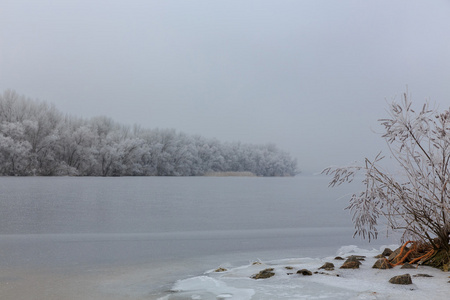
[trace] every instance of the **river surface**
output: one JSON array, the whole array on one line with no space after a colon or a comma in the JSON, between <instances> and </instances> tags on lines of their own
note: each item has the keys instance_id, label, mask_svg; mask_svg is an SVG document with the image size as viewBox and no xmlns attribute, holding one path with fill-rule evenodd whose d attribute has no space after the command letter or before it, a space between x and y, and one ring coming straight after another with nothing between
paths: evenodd
<instances>
[{"instance_id":1,"label":"river surface","mask_svg":"<svg viewBox=\"0 0 450 300\"><path fill-rule=\"evenodd\" d=\"M167 293L174 281L198 274L221 265L247 263L252 260L312 256L331 256L341 245L353 244L371 248L389 242L381 239L373 246L352 236L354 231L350 213L344 210L348 202L349 194L362 188L356 184L331 189L327 187L327 177L298 176L287 178L232 177L131 177L119 178L75 177L0 177L0 299L155 299Z\"/></svg>"}]
</instances>

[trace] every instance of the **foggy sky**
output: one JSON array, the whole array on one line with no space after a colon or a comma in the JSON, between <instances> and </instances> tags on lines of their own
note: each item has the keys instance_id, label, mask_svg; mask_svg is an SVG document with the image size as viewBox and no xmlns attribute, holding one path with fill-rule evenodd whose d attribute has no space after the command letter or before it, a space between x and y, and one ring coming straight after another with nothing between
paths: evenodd
<instances>
[{"instance_id":1,"label":"foggy sky","mask_svg":"<svg viewBox=\"0 0 450 300\"><path fill-rule=\"evenodd\" d=\"M329 165L340 165L373 156L384 147L377 120L386 116L387 101L400 98L407 86L414 102L419 104L428 99L443 109L450 106L450 1L278 1L218 1L72 0L68 1L2 0L0 4L0 91L10 88L29 97L53 103L62 112L81 117L104 115L124 124L138 124L145 128L173 128L183 132L221 140L263 144L273 142L297 158L300 169L306 173L319 171Z\"/></svg>"}]
</instances>

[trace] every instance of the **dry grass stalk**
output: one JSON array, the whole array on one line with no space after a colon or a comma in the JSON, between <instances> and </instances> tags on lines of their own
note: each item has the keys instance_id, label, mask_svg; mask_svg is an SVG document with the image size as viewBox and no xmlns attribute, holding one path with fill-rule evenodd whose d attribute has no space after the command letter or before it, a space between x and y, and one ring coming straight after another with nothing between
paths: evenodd
<instances>
[{"instance_id":1,"label":"dry grass stalk","mask_svg":"<svg viewBox=\"0 0 450 300\"><path fill-rule=\"evenodd\" d=\"M383 157L380 152L372 161L366 158L364 164L344 167L329 167L322 172L333 176L329 186L336 186L346 182L352 182L356 173L362 173L365 190L352 195L348 208L353 214L353 221L356 229L355 233L370 240L377 237L378 233L377 227L379 218L383 216L386 221L388 232L393 230L402 232L402 241L412 239L432 246L433 250L447 253L446 259L448 264L450 224L450 201L449 192L450 173L449 169L450 157L450 114L449 109L440 114L434 109L430 109L427 103L418 111L413 110L406 92L400 104L393 102L389 108L390 118L380 120L385 130L383 137L389 146L390 152L398 168L392 173L383 168Z\"/></svg>"}]
</instances>

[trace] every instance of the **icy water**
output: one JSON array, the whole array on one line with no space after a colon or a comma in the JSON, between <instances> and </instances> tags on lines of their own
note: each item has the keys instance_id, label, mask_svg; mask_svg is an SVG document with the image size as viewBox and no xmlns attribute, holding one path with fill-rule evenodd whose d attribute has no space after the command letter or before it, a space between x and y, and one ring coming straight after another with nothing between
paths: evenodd
<instances>
[{"instance_id":1,"label":"icy water","mask_svg":"<svg viewBox=\"0 0 450 300\"><path fill-rule=\"evenodd\" d=\"M299 176L291 178L211 177L157 177L89 178L58 177L0 178L0 299L15 299L31 297L36 299L156 299L165 294L176 280L201 274L205 270L229 263L234 264L251 260L330 255L342 244L368 245L352 237L353 229L349 212L343 210L349 197L339 198L360 188L354 185L331 189L327 187L327 178Z\"/></svg>"}]
</instances>

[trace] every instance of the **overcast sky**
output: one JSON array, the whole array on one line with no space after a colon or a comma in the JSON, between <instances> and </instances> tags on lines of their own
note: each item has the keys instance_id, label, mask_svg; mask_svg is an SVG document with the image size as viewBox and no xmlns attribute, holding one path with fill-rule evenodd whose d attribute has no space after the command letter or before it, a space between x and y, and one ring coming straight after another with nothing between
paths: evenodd
<instances>
[{"instance_id":1,"label":"overcast sky","mask_svg":"<svg viewBox=\"0 0 450 300\"><path fill-rule=\"evenodd\" d=\"M407 86L414 102L419 104L428 99L443 109L450 106L450 0L422 1L341 1L281 1L228 1L69 0L1 0L0 5L0 91L10 88L31 98L53 103L63 112L82 117L106 115L123 124L138 124L146 128L173 128L179 131L221 140L263 144L273 142L297 158L300 167L305 173L316 172L331 164L340 165L373 156L384 147L377 120L386 116L387 101L400 98Z\"/></svg>"}]
</instances>

